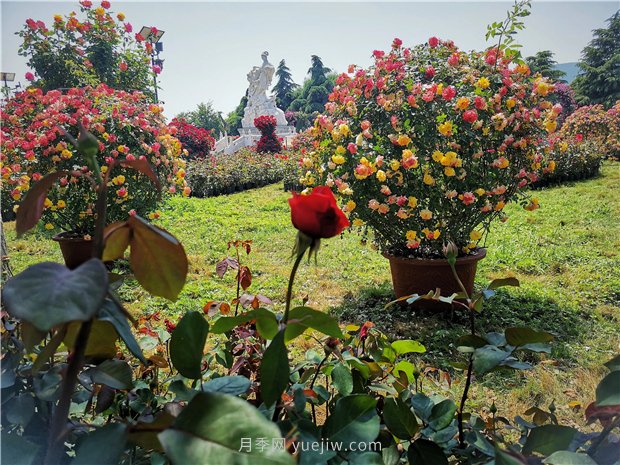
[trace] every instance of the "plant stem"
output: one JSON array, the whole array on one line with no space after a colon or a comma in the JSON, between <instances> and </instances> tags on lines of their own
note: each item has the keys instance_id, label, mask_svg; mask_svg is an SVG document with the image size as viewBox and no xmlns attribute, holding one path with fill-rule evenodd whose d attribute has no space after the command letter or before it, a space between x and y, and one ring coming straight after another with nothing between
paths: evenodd
<instances>
[{"instance_id":1,"label":"plant stem","mask_svg":"<svg viewBox=\"0 0 620 465\"><path fill-rule=\"evenodd\" d=\"M305 249L303 252L297 254L297 256L290 274L287 292L286 299L286 304L285 311L283 319L283 323L286 324L288 321L291 303L292 297L292 290L295 276L300 263L305 253Z\"/></svg>"},{"instance_id":2,"label":"plant stem","mask_svg":"<svg viewBox=\"0 0 620 465\"><path fill-rule=\"evenodd\" d=\"M613 429L620 426L620 415L606 427L601 433L593 442L591 446L587 452L590 457L593 457L596 451Z\"/></svg>"},{"instance_id":3,"label":"plant stem","mask_svg":"<svg viewBox=\"0 0 620 465\"><path fill-rule=\"evenodd\" d=\"M465 443L463 425L463 415L464 409L467 399L469 390L471 385L471 381L473 369L473 353L470 357L466 379L466 381L457 416L458 420L459 443L461 448L465 447Z\"/></svg>"},{"instance_id":4,"label":"plant stem","mask_svg":"<svg viewBox=\"0 0 620 465\"><path fill-rule=\"evenodd\" d=\"M77 382L77 377L83 364L85 351L92 324L92 319L82 324L76 339L75 348L72 359L69 363L63 384L59 402L53 416L48 441L48 448L43 465L55 465L60 463L63 450L64 438L67 432L66 425L71 403L71 398Z\"/></svg>"}]
</instances>

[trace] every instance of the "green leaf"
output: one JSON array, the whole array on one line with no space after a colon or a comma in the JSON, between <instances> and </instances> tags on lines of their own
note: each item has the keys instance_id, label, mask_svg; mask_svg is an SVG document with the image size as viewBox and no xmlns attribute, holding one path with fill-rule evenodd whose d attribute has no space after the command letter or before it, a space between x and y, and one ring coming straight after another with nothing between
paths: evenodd
<instances>
[{"instance_id":1,"label":"green leaf","mask_svg":"<svg viewBox=\"0 0 620 465\"><path fill-rule=\"evenodd\" d=\"M85 351L85 356L100 359L113 358L117 352L116 343L118 336L112 324L108 322L99 320L94 320L88 338ZM63 342L67 348L73 350L82 323L74 322L69 324L66 335Z\"/></svg>"},{"instance_id":2,"label":"green leaf","mask_svg":"<svg viewBox=\"0 0 620 465\"><path fill-rule=\"evenodd\" d=\"M495 446L495 465L527 465L527 460L521 455L511 451L502 450Z\"/></svg>"},{"instance_id":3,"label":"green leaf","mask_svg":"<svg viewBox=\"0 0 620 465\"><path fill-rule=\"evenodd\" d=\"M150 224L135 214L129 218L127 222L132 229L130 259L131 268L138 282L149 292L154 295L163 297L173 301L176 300L185 283L188 270L188 260L182 245L177 239L166 231Z\"/></svg>"},{"instance_id":4,"label":"green leaf","mask_svg":"<svg viewBox=\"0 0 620 465\"><path fill-rule=\"evenodd\" d=\"M519 287L520 285L519 281L517 278L511 277L507 277L509 278L502 278L493 280L487 287L487 289L496 289L500 287L508 286L512 286Z\"/></svg>"},{"instance_id":5,"label":"green leaf","mask_svg":"<svg viewBox=\"0 0 620 465\"><path fill-rule=\"evenodd\" d=\"M505 329L505 334L507 343L515 347L524 346L529 344L547 343L553 341L553 336L547 332L534 330L526 327L513 327Z\"/></svg>"},{"instance_id":6,"label":"green leaf","mask_svg":"<svg viewBox=\"0 0 620 465\"><path fill-rule=\"evenodd\" d=\"M170 344L170 350L171 362L181 375L187 378L193 379L197 379L201 378L203 353L205 344L209 330L209 324L201 314L195 311L192 311L185 314L172 333Z\"/></svg>"},{"instance_id":7,"label":"green leaf","mask_svg":"<svg viewBox=\"0 0 620 465\"><path fill-rule=\"evenodd\" d=\"M294 307L289 314L289 321L287 325L285 336L285 343L294 339L309 328L316 330L326 335L340 339L344 338L336 320L327 314L308 307Z\"/></svg>"},{"instance_id":8,"label":"green leaf","mask_svg":"<svg viewBox=\"0 0 620 465\"><path fill-rule=\"evenodd\" d=\"M103 263L96 259L91 259L73 270L69 270L66 266L50 262L39 263L30 267L7 282L3 290L3 297L8 312L15 317L30 322L38 329L42 331L48 331L56 325L72 321L86 321L93 317L101 306L107 291L108 282L107 271Z\"/></svg>"},{"instance_id":9,"label":"green leaf","mask_svg":"<svg viewBox=\"0 0 620 465\"><path fill-rule=\"evenodd\" d=\"M210 331L214 334L221 334L227 332L240 325L248 322L255 319L256 315L254 309L245 313L236 316L230 317L222 317L218 318L212 326Z\"/></svg>"},{"instance_id":10,"label":"green leaf","mask_svg":"<svg viewBox=\"0 0 620 465\"><path fill-rule=\"evenodd\" d=\"M15 227L18 238L36 225L41 217L44 210L44 204L49 190L56 181L60 178L71 174L66 171L59 171L47 175L35 184L29 189L21 203L16 215L16 223Z\"/></svg>"},{"instance_id":11,"label":"green leaf","mask_svg":"<svg viewBox=\"0 0 620 465\"><path fill-rule=\"evenodd\" d=\"M106 299L97 316L98 320L108 322L114 326L114 328L127 347L128 350L144 364L147 364L141 349L134 336L127 319L123 313L118 307L116 303L109 299Z\"/></svg>"},{"instance_id":12,"label":"green leaf","mask_svg":"<svg viewBox=\"0 0 620 465\"><path fill-rule=\"evenodd\" d=\"M408 460L411 465L448 465L448 461L442 449L436 443L423 439L418 439L409 446L407 453Z\"/></svg>"},{"instance_id":13,"label":"green leaf","mask_svg":"<svg viewBox=\"0 0 620 465\"><path fill-rule=\"evenodd\" d=\"M292 465L296 462L285 450L273 447L272 439L282 438L282 434L276 424L268 420L255 408L246 401L233 396L216 393L198 393L173 423L173 428L165 430L158 436L168 457L174 465L191 464L269 465ZM257 438L266 438L266 448L256 447ZM252 447L248 449L242 441L249 441Z\"/></svg>"},{"instance_id":14,"label":"green leaf","mask_svg":"<svg viewBox=\"0 0 620 465\"><path fill-rule=\"evenodd\" d=\"M577 430L567 426L553 425L545 425L531 429L522 450L523 454L530 454L533 452L537 452L546 456L552 454L557 451L567 449L577 434L579 434Z\"/></svg>"},{"instance_id":15,"label":"green leaf","mask_svg":"<svg viewBox=\"0 0 620 465\"><path fill-rule=\"evenodd\" d=\"M483 374L488 372L495 368L511 354L491 345L487 345L474 351L473 366L475 372L479 374Z\"/></svg>"},{"instance_id":16,"label":"green leaf","mask_svg":"<svg viewBox=\"0 0 620 465\"><path fill-rule=\"evenodd\" d=\"M557 451L552 454L544 460L544 464L557 465L598 465L591 457L586 454L567 451Z\"/></svg>"},{"instance_id":17,"label":"green leaf","mask_svg":"<svg viewBox=\"0 0 620 465\"><path fill-rule=\"evenodd\" d=\"M353 378L350 369L343 363L338 363L334 368L331 373L333 384L341 395L345 396L350 395L353 389Z\"/></svg>"},{"instance_id":18,"label":"green leaf","mask_svg":"<svg viewBox=\"0 0 620 465\"><path fill-rule=\"evenodd\" d=\"M237 376L225 376L208 381L202 384L202 390L205 392L218 392L236 396L246 394L252 384L249 379L244 376L239 375Z\"/></svg>"},{"instance_id":19,"label":"green leaf","mask_svg":"<svg viewBox=\"0 0 620 465\"><path fill-rule=\"evenodd\" d=\"M117 465L124 450L127 439L127 429L126 425L119 423L112 423L97 429L93 432L88 434L84 439L80 441L76 451L76 456L71 465L90 465L94 464L101 465Z\"/></svg>"},{"instance_id":20,"label":"green leaf","mask_svg":"<svg viewBox=\"0 0 620 465\"><path fill-rule=\"evenodd\" d=\"M35 465L40 446L16 434L9 434L3 430L1 434L1 441L2 447L0 448L1 458L0 463L14 465Z\"/></svg>"},{"instance_id":21,"label":"green leaf","mask_svg":"<svg viewBox=\"0 0 620 465\"><path fill-rule=\"evenodd\" d=\"M456 404L450 399L446 399L433 406L429 418L428 425L436 431L443 429L450 425L454 419L457 408Z\"/></svg>"},{"instance_id":22,"label":"green leaf","mask_svg":"<svg viewBox=\"0 0 620 465\"><path fill-rule=\"evenodd\" d=\"M620 371L616 370L608 374L599 384L596 389L596 403L598 407L620 405Z\"/></svg>"},{"instance_id":23,"label":"green leaf","mask_svg":"<svg viewBox=\"0 0 620 465\"><path fill-rule=\"evenodd\" d=\"M399 340L391 343L392 348L395 350L398 355L409 353L422 353L426 352L425 347L417 341L411 340Z\"/></svg>"},{"instance_id":24,"label":"green leaf","mask_svg":"<svg viewBox=\"0 0 620 465\"><path fill-rule=\"evenodd\" d=\"M256 308L254 312L256 323L256 327L259 333L264 339L268 340L272 340L278 332L279 328L278 322L274 313L269 310L262 308Z\"/></svg>"},{"instance_id":25,"label":"green leaf","mask_svg":"<svg viewBox=\"0 0 620 465\"><path fill-rule=\"evenodd\" d=\"M96 367L87 371L91 376L94 383L106 385L114 389L119 389L121 390L133 388L132 372L131 368L126 362L119 360L107 360Z\"/></svg>"},{"instance_id":26,"label":"green leaf","mask_svg":"<svg viewBox=\"0 0 620 465\"><path fill-rule=\"evenodd\" d=\"M383 412L383 418L387 427L394 436L401 439L408 440L412 438L419 429L419 426L416 418L414 414L408 406L398 398L386 398L384 403Z\"/></svg>"},{"instance_id":27,"label":"green leaf","mask_svg":"<svg viewBox=\"0 0 620 465\"><path fill-rule=\"evenodd\" d=\"M13 425L18 425L24 427L28 424L30 420L35 413L35 406L34 397L28 393L24 393L12 399L3 406L4 413L8 422Z\"/></svg>"},{"instance_id":28,"label":"green leaf","mask_svg":"<svg viewBox=\"0 0 620 465\"><path fill-rule=\"evenodd\" d=\"M287 349L284 342L284 330L280 330L266 349L260 366L261 392L262 399L266 406L269 407L279 400L282 394L287 388L289 381L290 373Z\"/></svg>"},{"instance_id":29,"label":"green leaf","mask_svg":"<svg viewBox=\"0 0 620 465\"><path fill-rule=\"evenodd\" d=\"M126 222L116 222L106 227L104 233L105 241L102 259L105 262L123 258L125 251L129 246L131 237L131 229Z\"/></svg>"},{"instance_id":30,"label":"green leaf","mask_svg":"<svg viewBox=\"0 0 620 465\"><path fill-rule=\"evenodd\" d=\"M376 400L367 395L352 395L346 397L340 398L337 402L333 412L329 417L323 426L322 433L323 438L328 438L333 442L341 442L347 445L352 442L369 442L374 440L379 433L380 427L380 420L376 412Z\"/></svg>"},{"instance_id":31,"label":"green leaf","mask_svg":"<svg viewBox=\"0 0 620 465\"><path fill-rule=\"evenodd\" d=\"M407 377L409 383L413 382L414 378L414 373L415 367L412 363L405 360L400 360L394 367L393 371L394 375L398 376L398 373L401 372L405 373Z\"/></svg>"}]
</instances>

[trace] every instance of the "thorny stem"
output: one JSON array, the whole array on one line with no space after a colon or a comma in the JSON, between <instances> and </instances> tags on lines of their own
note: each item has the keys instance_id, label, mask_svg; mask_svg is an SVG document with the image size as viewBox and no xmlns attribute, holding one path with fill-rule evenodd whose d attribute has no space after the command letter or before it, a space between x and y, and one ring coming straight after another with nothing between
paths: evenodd
<instances>
[{"instance_id":1,"label":"thorny stem","mask_svg":"<svg viewBox=\"0 0 620 465\"><path fill-rule=\"evenodd\" d=\"M237 316L240 302L240 289L241 273L241 269L240 256L238 247L235 246L237 258L237 266L238 266L236 279L237 283L236 294L236 301L235 316Z\"/></svg>"},{"instance_id":2,"label":"thorny stem","mask_svg":"<svg viewBox=\"0 0 620 465\"><path fill-rule=\"evenodd\" d=\"M283 318L283 322L285 325L288 321L291 303L292 297L292 290L295 276L298 268L305 253L305 249L302 253L298 253L291 272L289 280L286 298L286 305L284 314Z\"/></svg>"},{"instance_id":3,"label":"thorny stem","mask_svg":"<svg viewBox=\"0 0 620 465\"><path fill-rule=\"evenodd\" d=\"M330 354L326 354L325 356L320 362L317 367L316 371L312 380L309 387L312 390L320 372L320 370L328 358ZM316 416L315 407L314 403L311 403L312 414L314 423L316 424Z\"/></svg>"},{"instance_id":4,"label":"thorny stem","mask_svg":"<svg viewBox=\"0 0 620 465\"><path fill-rule=\"evenodd\" d=\"M458 421L459 443L461 448L465 448L465 442L463 424L463 416L465 405L467 400L472 378L473 370L473 352L469 358L469 362L466 376L466 380L457 416ZM471 299L456 271L455 264L455 260L449 260L449 262L453 275L462 291L466 296L469 308L470 323L471 334L475 336L475 318L473 310L471 307Z\"/></svg>"},{"instance_id":5,"label":"thorny stem","mask_svg":"<svg viewBox=\"0 0 620 465\"><path fill-rule=\"evenodd\" d=\"M61 458L64 451L64 439L68 431L66 427L68 419L72 396L77 382L78 375L84 363L85 351L93 323L92 319L82 323L75 342L75 349L69 362L63 382L59 401L53 415L48 440L48 448L44 461L44 465L54 465L61 462ZM104 233L106 217L107 194L106 178L99 186L96 207L97 216L95 228L93 258L101 259L104 245Z\"/></svg>"}]
</instances>

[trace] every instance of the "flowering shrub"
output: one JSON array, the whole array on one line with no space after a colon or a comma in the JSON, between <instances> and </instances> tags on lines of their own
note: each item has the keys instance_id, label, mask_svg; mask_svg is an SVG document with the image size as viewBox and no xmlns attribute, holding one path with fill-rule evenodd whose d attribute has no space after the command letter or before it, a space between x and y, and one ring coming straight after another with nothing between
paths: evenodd
<instances>
[{"instance_id":1,"label":"flowering shrub","mask_svg":"<svg viewBox=\"0 0 620 465\"><path fill-rule=\"evenodd\" d=\"M187 155L188 159L203 158L207 157L215 145L215 140L211 135L210 131L200 127L195 126L187 122L186 120L174 118L170 123L169 126L176 128L176 136L182 144L184 149L187 150Z\"/></svg>"},{"instance_id":2,"label":"flowering shrub","mask_svg":"<svg viewBox=\"0 0 620 465\"><path fill-rule=\"evenodd\" d=\"M383 251L400 256L438 256L445 240L455 241L462 253L469 253L481 239L493 218L505 218L503 210L506 203L520 197L520 191L537 179L543 157L535 150L543 135L556 129L561 107L547 100L554 86L542 77L532 78L527 64L514 65L502 52L492 48L484 52L463 52L450 41L442 41L433 37L425 44L412 49L403 47L400 39L395 39L391 51L374 51L374 64L367 70L350 65L349 72L339 76L326 108L326 114L318 116L313 131L320 147L304 158L306 186L325 184L339 191L354 226L367 226L374 230L376 242ZM536 203L530 202L526 208L536 208Z\"/></svg>"},{"instance_id":3,"label":"flowering shrub","mask_svg":"<svg viewBox=\"0 0 620 465\"><path fill-rule=\"evenodd\" d=\"M26 78L45 90L98 85L104 83L114 88L128 91L139 90L150 92L152 72L149 57L152 45L138 34L132 35L133 25L126 21L123 13L114 14L109 11L110 2L104 0L99 7L93 8L92 1L84 0L80 2L80 10L84 17L80 19L74 11L67 16L55 15L49 28L43 21L27 20L22 30L17 33L23 39L18 54L28 58L28 64L36 73L26 73Z\"/></svg>"},{"instance_id":4,"label":"flowering shrub","mask_svg":"<svg viewBox=\"0 0 620 465\"><path fill-rule=\"evenodd\" d=\"M12 209L34 183L50 172L64 170L72 174L59 179L46 199L43 217L46 228L91 234L95 219L94 209L95 195L90 186L91 170L69 142L62 137L63 128L70 134L77 134L79 122L93 132L100 141L99 159L103 171L117 158L135 159L146 158L153 167L161 183L171 194L178 191L188 196L190 192L185 180L185 163L181 158L181 145L163 122L160 106L148 103L144 94L138 92L130 93L114 90L102 84L95 88L70 89L65 93L55 90L45 93L40 89L33 88L18 94L4 106L0 118L2 123L1 160L3 207ZM128 214L137 213L143 216L158 216L155 211L159 196L151 187L146 176L128 168L116 167L110 183L111 194L108 200L108 217L110 221L124 220Z\"/></svg>"},{"instance_id":5,"label":"flowering shrub","mask_svg":"<svg viewBox=\"0 0 620 465\"><path fill-rule=\"evenodd\" d=\"M254 125L261 133L261 137L257 144L256 149L257 153L276 153L282 151L282 146L275 133L275 129L277 125L276 117L264 115L254 119Z\"/></svg>"},{"instance_id":6,"label":"flowering shrub","mask_svg":"<svg viewBox=\"0 0 620 465\"><path fill-rule=\"evenodd\" d=\"M547 164L547 168L543 169L542 173L538 181L533 185L536 187L542 187L551 184L587 179L598 175L603 157L601 156L600 147L592 142L584 142L581 137L570 142L558 137L551 139L545 155L545 160Z\"/></svg>"},{"instance_id":7,"label":"flowering shrub","mask_svg":"<svg viewBox=\"0 0 620 465\"><path fill-rule=\"evenodd\" d=\"M288 179L299 179L298 160L294 152L285 152L281 154L267 155L260 155L249 149L243 149L231 155L219 154L203 159L190 161L187 168L187 179L192 191L192 195L199 197L207 197L231 193L248 189L258 187Z\"/></svg>"},{"instance_id":8,"label":"flowering shrub","mask_svg":"<svg viewBox=\"0 0 620 465\"><path fill-rule=\"evenodd\" d=\"M603 157L616 158L620 158L620 100L613 107L606 111L602 105L582 106L567 117L560 131L560 135L564 140L571 141L579 139L592 143Z\"/></svg>"}]
</instances>

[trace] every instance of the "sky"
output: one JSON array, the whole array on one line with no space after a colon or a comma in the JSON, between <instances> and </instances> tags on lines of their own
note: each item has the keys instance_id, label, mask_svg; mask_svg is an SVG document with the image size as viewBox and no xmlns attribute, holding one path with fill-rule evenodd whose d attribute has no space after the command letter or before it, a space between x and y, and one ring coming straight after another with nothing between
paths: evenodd
<instances>
[{"instance_id":1,"label":"sky","mask_svg":"<svg viewBox=\"0 0 620 465\"><path fill-rule=\"evenodd\" d=\"M345 71L349 64L369 65L371 52L376 49L388 50L394 37L400 37L407 47L426 41L431 36L453 40L462 49L482 49L488 46L484 37L487 24L503 19L512 2L489 1L483 2L412 2L277 2L168 2L154 0L129 2L112 0L111 11L124 13L136 32L143 26L154 26L166 32L161 40L165 46L161 58L165 59L164 69L160 77L160 99L163 103L165 115L170 118L182 111L192 110L201 102L212 102L215 109L226 114L237 106L247 87L246 73L254 66L260 65L262 51L269 51L269 61L276 66L282 58L291 70L295 82L302 84L310 64L310 56L314 54L321 57L325 65L338 72ZM570 2L533 0L531 16L525 18L526 30L519 33L517 40L525 57L541 50L552 50L558 63L578 61L582 50L592 38L591 30L605 26L605 20L618 10L619 2L574 1ZM25 58L18 56L19 38L15 34L29 17L51 24L53 15L79 11L77 0L70 2L4 1L0 0L2 49L1 62L2 72L16 72L16 81L26 84L24 74L28 71Z\"/></svg>"}]
</instances>

